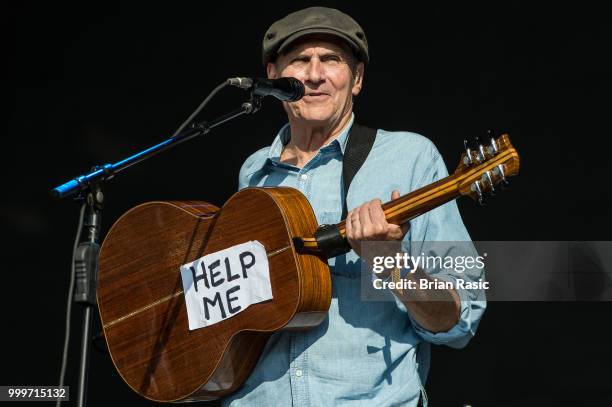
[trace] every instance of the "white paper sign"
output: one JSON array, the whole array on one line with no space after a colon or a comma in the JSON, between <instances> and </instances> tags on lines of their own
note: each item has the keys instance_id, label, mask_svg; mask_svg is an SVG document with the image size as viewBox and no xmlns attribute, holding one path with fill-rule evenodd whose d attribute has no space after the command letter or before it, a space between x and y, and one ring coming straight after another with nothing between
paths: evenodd
<instances>
[{"instance_id":1,"label":"white paper sign","mask_svg":"<svg viewBox=\"0 0 612 407\"><path fill-rule=\"evenodd\" d=\"M253 304L272 299L272 293L267 255L264 247L259 241L250 241L205 256L184 265L180 268L184 291L190 330L212 325L235 315Z\"/></svg>"}]
</instances>

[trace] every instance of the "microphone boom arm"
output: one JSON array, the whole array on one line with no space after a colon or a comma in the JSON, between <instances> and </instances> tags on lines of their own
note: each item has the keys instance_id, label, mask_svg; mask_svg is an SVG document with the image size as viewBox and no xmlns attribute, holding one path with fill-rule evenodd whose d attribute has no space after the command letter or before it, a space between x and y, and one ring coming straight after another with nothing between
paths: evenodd
<instances>
[{"instance_id":1,"label":"microphone boom arm","mask_svg":"<svg viewBox=\"0 0 612 407\"><path fill-rule=\"evenodd\" d=\"M244 114L251 114L257 112L261 106L261 97L252 95L250 101L243 103L241 107L209 122L203 121L198 123L194 123L188 128L183 130L177 134L164 141L117 162L113 164L106 164L99 166L94 166L92 171L86 174L79 176L52 189L51 194L54 198L59 199L73 195L77 193L81 194L96 185L112 178L118 173L129 167L141 162L175 146L183 142L207 133L213 128Z\"/></svg>"}]
</instances>

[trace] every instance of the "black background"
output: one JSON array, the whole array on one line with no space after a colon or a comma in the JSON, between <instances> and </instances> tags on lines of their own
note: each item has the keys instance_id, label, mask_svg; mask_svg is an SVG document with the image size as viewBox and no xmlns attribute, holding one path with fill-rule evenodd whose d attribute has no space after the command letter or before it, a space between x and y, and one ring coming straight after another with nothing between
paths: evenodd
<instances>
[{"instance_id":1,"label":"black background","mask_svg":"<svg viewBox=\"0 0 612 407\"><path fill-rule=\"evenodd\" d=\"M24 4L4 13L9 41L3 60L8 70L8 87L16 90L3 133L2 210L2 364L0 385L54 385L58 381L72 244L78 208L69 201L55 202L47 196L51 187L88 170L91 165L113 162L169 136L216 84L231 76L264 76L260 60L260 41L268 25L287 13L313 4L307 2L191 4L175 2L143 6L82 6ZM521 174L512 180L513 188L491 199L483 209L468 199L459 200L461 212L473 240L609 240L610 203L607 119L610 103L609 27L604 12L584 4L567 6L499 2L438 4L379 2L359 3L326 2L350 14L364 27L370 44L372 62L366 69L365 86L354 107L358 122L374 127L418 132L435 141L450 170L456 166L464 138L471 139L488 128L508 132L521 156ZM469 401L475 406L534 405L612 405L608 368L612 360L610 322L612 304L603 302L565 303L490 303L477 335L464 351L435 347L427 388L432 406L457 406ZM278 101L270 99L256 116L244 117L124 173L107 185L104 231L128 208L148 200L199 199L221 205L236 189L239 166L250 153L268 144L286 119ZM116 373L108 355L93 350L89 392L90 405L152 405L129 390ZM209 118L238 106L245 95L233 88L215 99L202 117ZM81 312L75 309L68 381L75 398Z\"/></svg>"}]
</instances>

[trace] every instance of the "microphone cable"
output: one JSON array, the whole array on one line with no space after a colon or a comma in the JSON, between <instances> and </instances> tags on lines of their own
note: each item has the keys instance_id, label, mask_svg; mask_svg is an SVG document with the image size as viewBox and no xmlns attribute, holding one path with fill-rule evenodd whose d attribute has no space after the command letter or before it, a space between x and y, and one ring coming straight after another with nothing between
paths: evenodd
<instances>
[{"instance_id":1,"label":"microphone cable","mask_svg":"<svg viewBox=\"0 0 612 407\"><path fill-rule=\"evenodd\" d=\"M76 235L73 247L73 251L71 265L71 272L68 293L66 311L65 332L61 368L59 382L59 386L62 387L64 383L67 363L68 352L70 333L70 328L72 305L72 299L74 291L75 281L75 257L78 245L82 234L84 215L87 203L84 202L81 207L80 212ZM59 397L56 401L56 406L59 407L62 400Z\"/></svg>"}]
</instances>

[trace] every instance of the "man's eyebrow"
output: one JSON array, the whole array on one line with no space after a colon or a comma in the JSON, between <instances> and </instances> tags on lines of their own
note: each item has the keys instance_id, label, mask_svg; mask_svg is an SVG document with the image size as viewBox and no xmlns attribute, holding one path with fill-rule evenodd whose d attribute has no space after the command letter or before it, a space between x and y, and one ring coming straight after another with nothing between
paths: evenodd
<instances>
[{"instance_id":1,"label":"man's eyebrow","mask_svg":"<svg viewBox=\"0 0 612 407\"><path fill-rule=\"evenodd\" d=\"M342 59L346 59L342 53L341 52L333 51L327 51L329 52L318 53L319 57L325 57L336 56ZM310 54L301 52L293 55L290 55L291 58L304 58L304 57L308 58L312 58L312 54Z\"/></svg>"},{"instance_id":2,"label":"man's eyebrow","mask_svg":"<svg viewBox=\"0 0 612 407\"><path fill-rule=\"evenodd\" d=\"M321 52L320 57L323 57L336 56L342 59L344 59L344 57L342 53L334 51L329 51L331 52L322 53Z\"/></svg>"}]
</instances>

